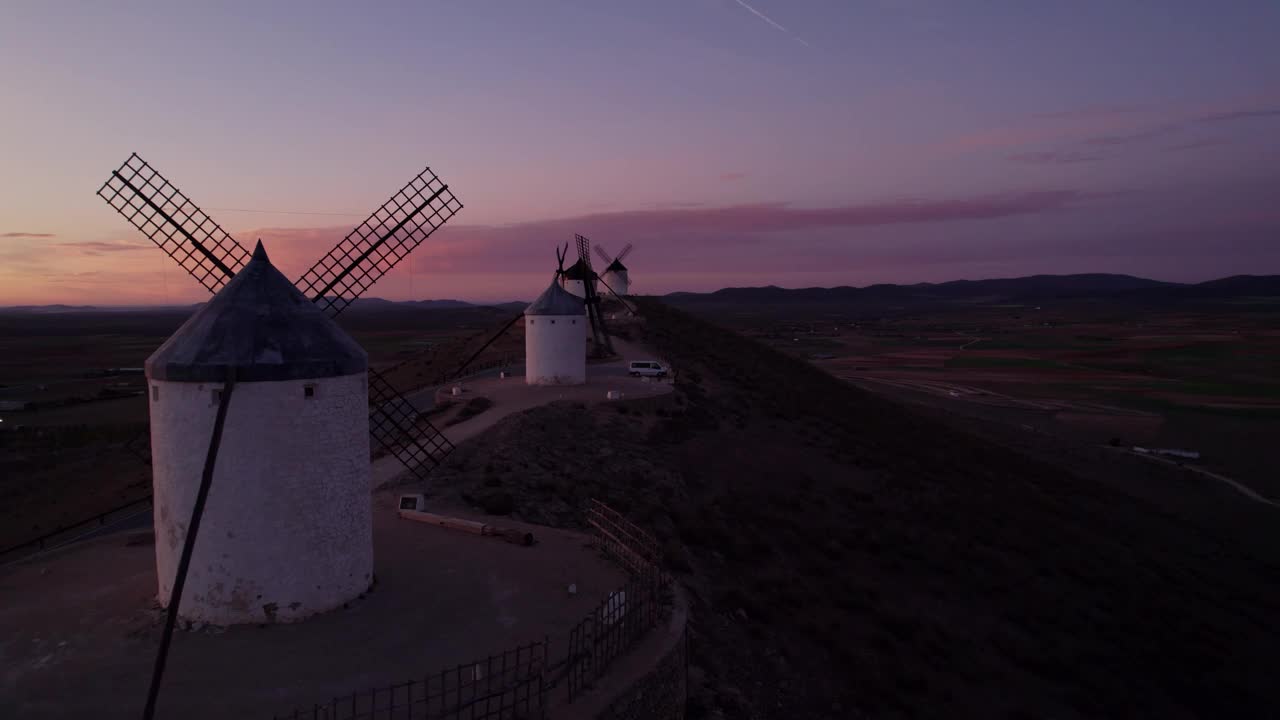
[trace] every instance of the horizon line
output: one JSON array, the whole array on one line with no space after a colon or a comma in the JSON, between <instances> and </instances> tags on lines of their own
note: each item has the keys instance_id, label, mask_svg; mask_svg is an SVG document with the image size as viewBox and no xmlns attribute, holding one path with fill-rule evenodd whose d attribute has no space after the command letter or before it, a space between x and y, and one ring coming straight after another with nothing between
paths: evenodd
<instances>
[{"instance_id":1,"label":"horizon line","mask_svg":"<svg viewBox=\"0 0 1280 720\"><path fill-rule=\"evenodd\" d=\"M1233 274L1192 282L1166 280L1123 273L1086 272L1060 274L1040 273L1027 275L981 278L977 279L961 278L938 282L895 283L887 282L858 285L803 286L767 285L725 286L713 290L699 291L677 290L650 296L661 297L679 294L707 295L726 290L758 289L807 290L819 289L828 290L845 288L862 289L881 286L914 287L923 285L934 286L960 282L974 282L1091 276L1124 277L1179 286L1192 286L1236 278L1255 278L1280 277L1278 273L1260 274ZM106 304L84 303L23 303L0 306L0 310L9 310L17 308L44 308L56 306L119 309L183 308L202 304L207 301L169 303ZM391 303L456 302L475 307L485 307L532 302L524 299L514 299L498 301L474 301L451 298L392 299L374 296L356 299L365 301L378 300ZM638 294L641 298L647 295Z\"/></svg>"}]
</instances>

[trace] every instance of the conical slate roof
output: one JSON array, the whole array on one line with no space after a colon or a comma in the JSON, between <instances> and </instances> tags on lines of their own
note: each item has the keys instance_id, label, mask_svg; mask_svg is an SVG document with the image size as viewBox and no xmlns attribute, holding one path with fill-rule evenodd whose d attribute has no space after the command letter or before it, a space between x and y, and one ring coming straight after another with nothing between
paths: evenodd
<instances>
[{"instance_id":1,"label":"conical slate roof","mask_svg":"<svg viewBox=\"0 0 1280 720\"><path fill-rule=\"evenodd\" d=\"M628 272L626 267L619 259L614 259L611 264L606 267L606 272Z\"/></svg>"},{"instance_id":2,"label":"conical slate roof","mask_svg":"<svg viewBox=\"0 0 1280 720\"><path fill-rule=\"evenodd\" d=\"M583 299L576 296L563 289L557 281L553 280L552 285L524 310L524 315L555 315L560 316L585 314L585 305Z\"/></svg>"},{"instance_id":3,"label":"conical slate roof","mask_svg":"<svg viewBox=\"0 0 1280 720\"><path fill-rule=\"evenodd\" d=\"M234 369L236 382L251 382L325 378L352 374L368 370L367 354L361 347L271 264L260 241L249 263L146 360L146 373L151 379L184 382L223 382Z\"/></svg>"},{"instance_id":4,"label":"conical slate roof","mask_svg":"<svg viewBox=\"0 0 1280 720\"><path fill-rule=\"evenodd\" d=\"M580 257L577 262L568 269L564 271L564 277L570 280L587 280L589 273L587 266Z\"/></svg>"}]
</instances>

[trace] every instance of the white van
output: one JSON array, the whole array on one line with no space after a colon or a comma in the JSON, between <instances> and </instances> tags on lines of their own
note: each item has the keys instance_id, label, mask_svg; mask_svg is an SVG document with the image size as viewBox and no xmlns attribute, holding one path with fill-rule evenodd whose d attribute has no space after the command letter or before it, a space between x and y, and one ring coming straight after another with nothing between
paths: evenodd
<instances>
[{"instance_id":1,"label":"white van","mask_svg":"<svg viewBox=\"0 0 1280 720\"><path fill-rule=\"evenodd\" d=\"M668 371L666 367L660 363L655 361L631 361L629 365L629 372L631 376L636 377L644 376L657 377L665 377Z\"/></svg>"}]
</instances>

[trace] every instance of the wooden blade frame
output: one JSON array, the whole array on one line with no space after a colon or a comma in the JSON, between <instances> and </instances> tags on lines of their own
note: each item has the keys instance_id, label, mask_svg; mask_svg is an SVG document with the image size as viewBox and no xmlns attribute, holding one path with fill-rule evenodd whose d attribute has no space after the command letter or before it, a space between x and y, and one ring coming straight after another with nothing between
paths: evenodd
<instances>
[{"instance_id":1,"label":"wooden blade frame","mask_svg":"<svg viewBox=\"0 0 1280 720\"><path fill-rule=\"evenodd\" d=\"M418 175L307 272L300 282L309 282L306 291L331 316L335 316L463 206L429 169ZM222 288L251 258L251 254L135 152L107 180L97 193L213 294ZM422 480L455 446L381 375L369 368L369 425L371 437ZM141 437L132 439L126 447L150 465L150 456L143 456ZM339 297L326 296L336 289ZM419 425L425 433L420 442Z\"/></svg>"},{"instance_id":2,"label":"wooden blade frame","mask_svg":"<svg viewBox=\"0 0 1280 720\"><path fill-rule=\"evenodd\" d=\"M428 167L375 211L305 273L298 281L299 288L331 316L339 314L463 207L449 189Z\"/></svg>"},{"instance_id":3,"label":"wooden blade frame","mask_svg":"<svg viewBox=\"0 0 1280 720\"><path fill-rule=\"evenodd\" d=\"M371 368L369 372L369 426L371 438L381 447L395 457L421 480L427 480L430 471L439 465L455 446L379 373ZM423 425L425 431L420 439L418 433L418 425Z\"/></svg>"},{"instance_id":4,"label":"wooden blade frame","mask_svg":"<svg viewBox=\"0 0 1280 720\"><path fill-rule=\"evenodd\" d=\"M606 269L608 264L611 264L613 261L601 245L597 244L592 247L598 255L606 264Z\"/></svg>"},{"instance_id":5,"label":"wooden blade frame","mask_svg":"<svg viewBox=\"0 0 1280 720\"><path fill-rule=\"evenodd\" d=\"M107 180L96 194L100 196L211 292L216 293L250 260L250 253L174 186L134 152Z\"/></svg>"},{"instance_id":6,"label":"wooden blade frame","mask_svg":"<svg viewBox=\"0 0 1280 720\"><path fill-rule=\"evenodd\" d=\"M592 267L590 255L590 241L585 237L579 234L574 234L580 259L586 268L586 277L584 281L585 302L589 321L591 325L593 336L595 355L600 358L615 355L600 308L600 299L596 291L595 284L598 278Z\"/></svg>"}]
</instances>

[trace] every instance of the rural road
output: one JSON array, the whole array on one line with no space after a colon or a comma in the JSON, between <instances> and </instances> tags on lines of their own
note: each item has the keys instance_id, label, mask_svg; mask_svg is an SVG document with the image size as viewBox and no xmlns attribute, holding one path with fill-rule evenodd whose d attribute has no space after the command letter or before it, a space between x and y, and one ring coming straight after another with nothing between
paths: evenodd
<instances>
[{"instance_id":1,"label":"rural road","mask_svg":"<svg viewBox=\"0 0 1280 720\"><path fill-rule=\"evenodd\" d=\"M1261 495L1244 484L1219 474L1196 466L1157 456L1147 453L1136 452L1128 448L1116 448L1105 445L1101 447L1173 466L1193 472L1228 485L1238 493L1248 499L1256 502L1274 507L1280 507L1280 504Z\"/></svg>"}]
</instances>

